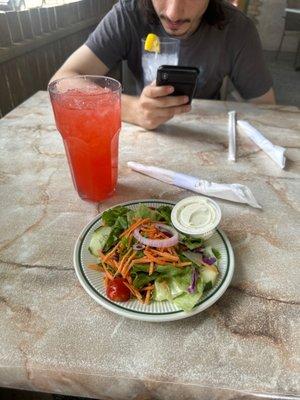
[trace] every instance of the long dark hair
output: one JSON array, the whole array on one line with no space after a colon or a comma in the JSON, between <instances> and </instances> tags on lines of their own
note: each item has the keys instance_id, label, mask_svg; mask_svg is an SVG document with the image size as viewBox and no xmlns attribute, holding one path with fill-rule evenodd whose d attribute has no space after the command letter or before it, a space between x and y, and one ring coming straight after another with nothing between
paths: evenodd
<instances>
[{"instance_id":1,"label":"long dark hair","mask_svg":"<svg viewBox=\"0 0 300 400\"><path fill-rule=\"evenodd\" d=\"M226 24L226 19L224 9L224 0L210 0L207 8L202 18L204 21L210 25L216 25L219 29L223 29ZM154 8L151 0L138 0L140 10L143 16L148 23L152 25L156 25L159 23L159 19Z\"/></svg>"}]
</instances>

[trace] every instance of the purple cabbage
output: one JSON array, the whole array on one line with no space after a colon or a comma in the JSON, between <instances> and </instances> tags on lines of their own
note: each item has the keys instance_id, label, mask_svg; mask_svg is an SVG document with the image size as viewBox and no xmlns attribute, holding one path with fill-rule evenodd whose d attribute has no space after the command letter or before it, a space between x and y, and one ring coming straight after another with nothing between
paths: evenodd
<instances>
[{"instance_id":1,"label":"purple cabbage","mask_svg":"<svg viewBox=\"0 0 300 400\"><path fill-rule=\"evenodd\" d=\"M207 264L210 265L216 264L214 263L218 260L214 257L203 257L202 261Z\"/></svg>"},{"instance_id":2,"label":"purple cabbage","mask_svg":"<svg viewBox=\"0 0 300 400\"><path fill-rule=\"evenodd\" d=\"M197 281L199 274L198 270L195 268L193 268L192 272L191 283L189 287L188 288L188 292L191 294L195 293L196 289Z\"/></svg>"},{"instance_id":3,"label":"purple cabbage","mask_svg":"<svg viewBox=\"0 0 300 400\"><path fill-rule=\"evenodd\" d=\"M204 248L200 246L200 247L195 248L193 251L193 252L198 253L203 253L204 249Z\"/></svg>"}]
</instances>

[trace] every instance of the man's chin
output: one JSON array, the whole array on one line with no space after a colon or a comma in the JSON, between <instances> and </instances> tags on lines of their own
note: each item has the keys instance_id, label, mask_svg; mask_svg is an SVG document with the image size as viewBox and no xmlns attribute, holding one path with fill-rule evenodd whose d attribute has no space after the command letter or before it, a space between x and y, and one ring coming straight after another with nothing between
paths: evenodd
<instances>
[{"instance_id":1,"label":"man's chin","mask_svg":"<svg viewBox=\"0 0 300 400\"><path fill-rule=\"evenodd\" d=\"M171 29L166 26L163 23L164 30L166 31L168 35L178 39L183 39L188 36L189 36L189 28L179 29Z\"/></svg>"},{"instance_id":2,"label":"man's chin","mask_svg":"<svg viewBox=\"0 0 300 400\"><path fill-rule=\"evenodd\" d=\"M188 31L189 31L188 29L183 31L177 30L172 30L165 27L164 28L168 35L169 35L175 38L184 38L188 36Z\"/></svg>"}]
</instances>

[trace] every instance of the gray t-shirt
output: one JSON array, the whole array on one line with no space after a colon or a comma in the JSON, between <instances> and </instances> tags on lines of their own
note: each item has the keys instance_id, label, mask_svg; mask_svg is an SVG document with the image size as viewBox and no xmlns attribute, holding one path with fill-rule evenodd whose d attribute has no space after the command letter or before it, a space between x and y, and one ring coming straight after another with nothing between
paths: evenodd
<instances>
[{"instance_id":1,"label":"gray t-shirt","mask_svg":"<svg viewBox=\"0 0 300 400\"><path fill-rule=\"evenodd\" d=\"M200 73L196 94L196 98L213 99L218 99L223 79L226 75L230 77L234 85L244 99L256 98L266 93L272 86L272 79L266 66L263 57L260 39L253 23L249 18L236 8L229 5L224 5L225 17L229 21L221 31L217 26L211 26L203 20L196 31L189 38L180 40L179 65L199 67ZM141 39L151 32L155 33L160 36L168 36L161 25L148 25L141 15L138 5L138 0L120 0L101 21L85 43L106 66L111 69L122 60L127 60L128 65L137 81L140 91L143 87L143 75L141 59Z\"/></svg>"}]
</instances>

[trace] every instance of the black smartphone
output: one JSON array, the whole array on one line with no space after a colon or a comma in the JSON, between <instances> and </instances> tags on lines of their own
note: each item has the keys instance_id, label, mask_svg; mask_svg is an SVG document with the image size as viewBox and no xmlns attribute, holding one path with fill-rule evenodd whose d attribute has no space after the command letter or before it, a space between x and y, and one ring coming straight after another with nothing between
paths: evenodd
<instances>
[{"instance_id":1,"label":"black smartphone","mask_svg":"<svg viewBox=\"0 0 300 400\"><path fill-rule=\"evenodd\" d=\"M199 69L195 67L188 67L167 65L163 65L158 68L157 73L157 77L156 82L157 86L170 85L174 87L174 91L171 95L177 96L181 95L185 95L189 97L189 105L194 97L197 85L197 81L199 73Z\"/></svg>"}]
</instances>

